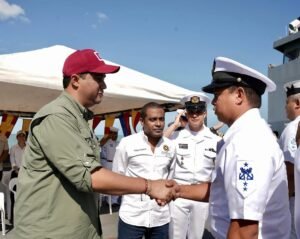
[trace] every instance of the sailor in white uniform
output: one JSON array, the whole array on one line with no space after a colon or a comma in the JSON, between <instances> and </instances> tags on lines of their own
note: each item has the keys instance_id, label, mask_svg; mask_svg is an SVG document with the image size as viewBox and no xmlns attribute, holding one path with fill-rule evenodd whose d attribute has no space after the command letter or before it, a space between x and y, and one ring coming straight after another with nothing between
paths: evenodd
<instances>
[{"instance_id":1,"label":"sailor in white uniform","mask_svg":"<svg viewBox=\"0 0 300 239\"><path fill-rule=\"evenodd\" d=\"M291 234L290 239L295 239L297 238L295 230L294 221L294 206L295 202L294 169L294 163L295 155L297 148L296 141L295 139L299 121L300 121L300 80L297 81L289 82L284 85L284 88L286 92L286 97L287 95L285 110L286 108L286 116L291 122L287 124L287 125L281 135L279 142L281 148L284 154L285 161L287 170L288 181L289 191L289 195L290 211L292 215Z\"/></svg>"},{"instance_id":2,"label":"sailor in white uniform","mask_svg":"<svg viewBox=\"0 0 300 239\"><path fill-rule=\"evenodd\" d=\"M110 131L108 137L103 140L101 140L101 142L103 145L101 147L101 151L100 155L101 161L102 166L107 169L112 170L113 161L116 150L116 148L118 144L117 137L118 139L118 131L119 129L115 127L110 127ZM114 205L118 205L119 203L119 196L111 196L111 203ZM105 196L104 199L108 204L108 197Z\"/></svg>"},{"instance_id":3,"label":"sailor in white uniform","mask_svg":"<svg viewBox=\"0 0 300 239\"><path fill-rule=\"evenodd\" d=\"M218 144L217 156L210 189L210 205L209 214L212 234L216 239L235 238L288 239L290 235L290 228L291 218L289 210L287 178L283 154L269 126L261 117L259 111L261 104L261 97L265 91L274 91L277 87L270 79L255 70L233 60L223 57L217 57L214 62L212 74L212 83L202 88L204 92L213 93L214 97L212 103L218 119L228 125L229 127L222 140ZM199 184L201 185L179 186L176 196L201 200L206 200L210 184Z\"/></svg>"},{"instance_id":4,"label":"sailor in white uniform","mask_svg":"<svg viewBox=\"0 0 300 239\"><path fill-rule=\"evenodd\" d=\"M212 133L209 128L205 126L204 122L208 111L206 110L209 99L203 92L196 93L190 94L182 98L181 103L185 105L187 121L188 122L185 128L180 131L175 131L171 138L175 143L177 156L174 176L174 180L179 184L189 185L194 184L200 184L204 182L210 182L213 169L214 169L214 162L216 155L216 149L217 143L221 138ZM170 203L171 220L169 230L169 238L176 239L180 239L184 238L191 239L202 239L203 234L208 214L208 203L179 198Z\"/></svg>"}]
</instances>

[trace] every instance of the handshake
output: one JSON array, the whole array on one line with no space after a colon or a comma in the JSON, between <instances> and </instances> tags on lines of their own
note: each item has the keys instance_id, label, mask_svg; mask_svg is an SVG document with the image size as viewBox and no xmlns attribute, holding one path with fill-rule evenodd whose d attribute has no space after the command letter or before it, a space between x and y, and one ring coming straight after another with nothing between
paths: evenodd
<instances>
[{"instance_id":1,"label":"handshake","mask_svg":"<svg viewBox=\"0 0 300 239\"><path fill-rule=\"evenodd\" d=\"M171 200L175 200L176 198L180 197L179 190L180 192L180 186L173 180L166 180L160 179L162 180L146 180L146 194L151 197L149 198L155 199L158 204L158 205L163 206L170 202Z\"/></svg>"}]
</instances>

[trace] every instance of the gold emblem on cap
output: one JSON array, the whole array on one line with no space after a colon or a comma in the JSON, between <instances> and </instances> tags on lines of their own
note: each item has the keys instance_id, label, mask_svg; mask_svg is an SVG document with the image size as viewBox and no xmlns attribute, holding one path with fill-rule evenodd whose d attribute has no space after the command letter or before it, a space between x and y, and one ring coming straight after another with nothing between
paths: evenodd
<instances>
[{"instance_id":1,"label":"gold emblem on cap","mask_svg":"<svg viewBox=\"0 0 300 239\"><path fill-rule=\"evenodd\" d=\"M199 103L200 102L200 98L197 96L192 96L190 101L192 102L190 103Z\"/></svg>"},{"instance_id":2,"label":"gold emblem on cap","mask_svg":"<svg viewBox=\"0 0 300 239\"><path fill-rule=\"evenodd\" d=\"M242 80L239 76L237 79L237 82L241 82Z\"/></svg>"},{"instance_id":3,"label":"gold emblem on cap","mask_svg":"<svg viewBox=\"0 0 300 239\"><path fill-rule=\"evenodd\" d=\"M169 151L169 149L168 145L164 145L163 148L164 151Z\"/></svg>"}]
</instances>

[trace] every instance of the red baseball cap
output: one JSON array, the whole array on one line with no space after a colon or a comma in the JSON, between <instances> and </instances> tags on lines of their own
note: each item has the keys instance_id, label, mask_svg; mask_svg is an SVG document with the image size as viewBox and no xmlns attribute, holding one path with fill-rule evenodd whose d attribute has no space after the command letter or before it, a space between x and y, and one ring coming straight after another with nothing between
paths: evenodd
<instances>
[{"instance_id":1,"label":"red baseball cap","mask_svg":"<svg viewBox=\"0 0 300 239\"><path fill-rule=\"evenodd\" d=\"M74 74L87 73L87 72L92 73L100 73L104 74L115 73L119 71L120 67L120 66L109 65L105 63L98 53L98 52L92 49L84 49L82 50L78 50L73 53L67 57L64 63L63 70L63 76L69 77Z\"/></svg>"}]
</instances>

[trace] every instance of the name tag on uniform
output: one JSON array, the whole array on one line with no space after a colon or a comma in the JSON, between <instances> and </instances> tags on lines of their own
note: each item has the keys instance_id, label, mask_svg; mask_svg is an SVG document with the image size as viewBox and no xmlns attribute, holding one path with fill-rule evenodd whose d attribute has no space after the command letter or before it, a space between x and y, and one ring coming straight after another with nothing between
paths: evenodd
<instances>
[{"instance_id":1,"label":"name tag on uniform","mask_svg":"<svg viewBox=\"0 0 300 239\"><path fill-rule=\"evenodd\" d=\"M180 144L179 142L179 148L182 149L188 149L188 144Z\"/></svg>"},{"instance_id":2,"label":"name tag on uniform","mask_svg":"<svg viewBox=\"0 0 300 239\"><path fill-rule=\"evenodd\" d=\"M146 148L143 148L139 149L134 149L135 152L142 151L146 150Z\"/></svg>"}]
</instances>

